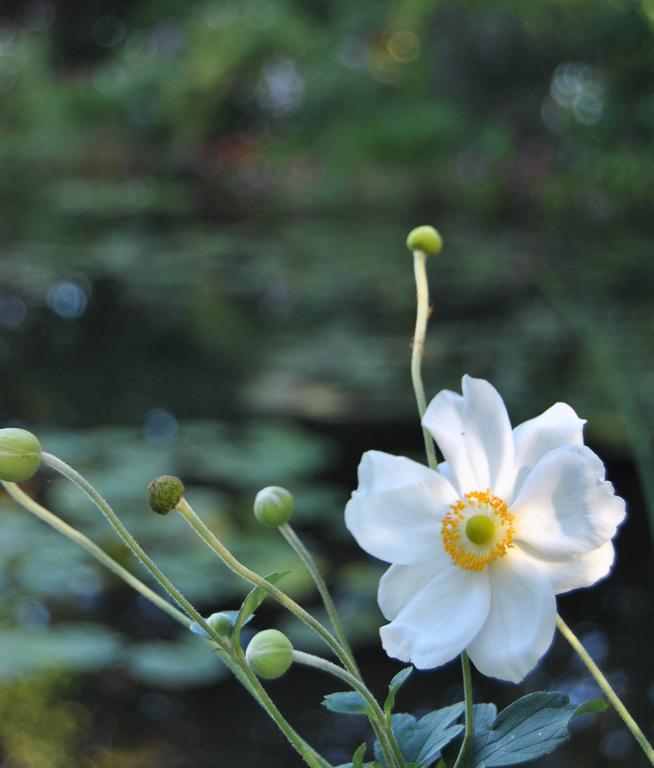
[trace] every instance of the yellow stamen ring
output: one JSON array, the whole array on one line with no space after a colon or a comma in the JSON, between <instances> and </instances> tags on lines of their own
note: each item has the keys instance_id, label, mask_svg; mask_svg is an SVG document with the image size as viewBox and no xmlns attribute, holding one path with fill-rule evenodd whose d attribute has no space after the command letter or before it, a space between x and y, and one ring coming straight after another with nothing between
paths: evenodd
<instances>
[{"instance_id":1,"label":"yellow stamen ring","mask_svg":"<svg viewBox=\"0 0 654 768\"><path fill-rule=\"evenodd\" d=\"M514 519L505 502L488 490L483 492L475 491L465 494L464 498L452 505L442 521L442 535L445 549L455 564L464 569L480 571L490 563L507 554L508 549L513 546Z\"/></svg>"}]
</instances>

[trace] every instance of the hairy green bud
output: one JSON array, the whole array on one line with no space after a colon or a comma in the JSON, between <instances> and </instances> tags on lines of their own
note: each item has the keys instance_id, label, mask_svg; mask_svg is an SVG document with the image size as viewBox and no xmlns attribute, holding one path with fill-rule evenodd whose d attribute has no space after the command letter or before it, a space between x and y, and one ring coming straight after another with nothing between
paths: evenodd
<instances>
[{"instance_id":1,"label":"hairy green bud","mask_svg":"<svg viewBox=\"0 0 654 768\"><path fill-rule=\"evenodd\" d=\"M0 430L0 480L11 482L21 482L29 479L38 471L41 461L41 445L36 436L26 430L18 428L5 428Z\"/></svg>"},{"instance_id":2,"label":"hairy green bud","mask_svg":"<svg viewBox=\"0 0 654 768\"><path fill-rule=\"evenodd\" d=\"M169 475L163 475L154 479L149 483L147 488L149 505L152 509L159 514L164 515L174 509L185 492L185 486L179 478Z\"/></svg>"},{"instance_id":3,"label":"hairy green bud","mask_svg":"<svg viewBox=\"0 0 654 768\"><path fill-rule=\"evenodd\" d=\"M287 522L291 518L294 508L294 502L293 497L289 491L281 487L274 486L270 486L263 489L256 495L254 503L254 513L258 521L265 525L277 527Z\"/></svg>"},{"instance_id":4,"label":"hairy green bud","mask_svg":"<svg viewBox=\"0 0 654 768\"><path fill-rule=\"evenodd\" d=\"M246 650L246 660L251 669L258 677L270 680L278 678L285 674L291 665L293 648L291 643L285 635L276 629L269 629L258 633L251 640Z\"/></svg>"},{"instance_id":5,"label":"hairy green bud","mask_svg":"<svg viewBox=\"0 0 654 768\"><path fill-rule=\"evenodd\" d=\"M436 255L442 250L442 239L440 234L434 227L427 225L422 225L412 230L407 237L407 247L412 251L421 251L427 254Z\"/></svg>"},{"instance_id":6,"label":"hairy green bud","mask_svg":"<svg viewBox=\"0 0 654 768\"><path fill-rule=\"evenodd\" d=\"M232 620L229 615L223 612L217 612L209 616L207 620L208 625L221 636L225 636L230 634L234 625Z\"/></svg>"}]
</instances>

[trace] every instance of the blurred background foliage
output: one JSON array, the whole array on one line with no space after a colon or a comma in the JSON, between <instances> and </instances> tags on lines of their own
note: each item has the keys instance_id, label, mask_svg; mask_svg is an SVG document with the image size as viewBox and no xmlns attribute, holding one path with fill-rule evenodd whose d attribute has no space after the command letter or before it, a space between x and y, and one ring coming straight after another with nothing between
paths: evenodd
<instances>
[{"instance_id":1,"label":"blurred background foliage","mask_svg":"<svg viewBox=\"0 0 654 768\"><path fill-rule=\"evenodd\" d=\"M360 455L368 447L422 457L408 373L414 292L404 234L418 222L434 222L446 238L443 255L429 265L435 309L424 367L429 392L457 386L462 372L489 377L503 393L515 423L565 399L589 420L587 438L609 461L609 473L632 511L620 537L615 575L597 589L561 599L561 605L649 733L654 727L649 515L654 520L652 425L654 421L654 334L651 201L654 193L654 4L649 0L487 0L158 0L27 1L0 4L0 423L33 427L45 446L86 474L115 505L150 552L203 612L237 607L244 591L180 524L146 514L144 487L154 474L173 472L185 478L191 501L238 556L261 573L292 567L284 587L311 606L316 601L306 577L274 532L261 530L252 521L251 500L264 484L283 484L297 495L297 525L330 579L374 686L381 690L397 667L379 649L374 591L381 568L354 548L341 519ZM2 498L0 502L0 760L1 768L213 767L265 760L271 767L297 764L280 737L209 655L82 554ZM365 733L363 723L322 713L318 701L335 686L321 676L295 672L272 690L297 726L335 763L347 761ZM639 766L640 756L614 716L581 722L568 751L542 761L542 766ZM124 550L75 490L42 472L29 489L129 566ZM582 700L590 683L559 642L524 687L561 689ZM405 697L408 709L451 703L460 695L457 665L416 677ZM508 703L516 689L476 678L477 697ZM287 621L265 603L253 629ZM291 622L283 626L304 649L314 641Z\"/></svg>"}]
</instances>

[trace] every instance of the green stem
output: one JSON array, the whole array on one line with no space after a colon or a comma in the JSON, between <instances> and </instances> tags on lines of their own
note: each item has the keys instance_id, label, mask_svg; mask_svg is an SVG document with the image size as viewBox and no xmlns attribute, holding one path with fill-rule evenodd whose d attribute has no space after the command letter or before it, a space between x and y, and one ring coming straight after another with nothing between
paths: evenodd
<instances>
[{"instance_id":1,"label":"green stem","mask_svg":"<svg viewBox=\"0 0 654 768\"><path fill-rule=\"evenodd\" d=\"M259 680L249 667L242 652L239 648L236 664L244 678L248 681L256 693L259 703L284 734L290 743L302 758L306 764L314 768L332 768L331 764L316 752L292 727L286 720L274 703Z\"/></svg>"},{"instance_id":2,"label":"green stem","mask_svg":"<svg viewBox=\"0 0 654 768\"><path fill-rule=\"evenodd\" d=\"M370 709L370 720L378 738L388 766L396 765L402 768L406 768L406 764L382 709L372 694L361 680L342 668L322 658L293 649L293 661L317 669L339 678L360 694L366 701Z\"/></svg>"},{"instance_id":3,"label":"green stem","mask_svg":"<svg viewBox=\"0 0 654 768\"><path fill-rule=\"evenodd\" d=\"M211 639L219 645L223 650L227 650L228 646L225 640L207 624L204 618L184 596L145 552L121 521L108 503L86 479L70 466L52 454L42 452L41 457L43 463L56 471L79 487L99 509L133 554L153 577L189 617L201 627Z\"/></svg>"},{"instance_id":4,"label":"green stem","mask_svg":"<svg viewBox=\"0 0 654 768\"><path fill-rule=\"evenodd\" d=\"M474 735L474 718L472 688L471 671L469 659L465 650L461 655L461 659L464 689L465 711L465 728L463 741L453 768L463 768L467 765Z\"/></svg>"},{"instance_id":5,"label":"green stem","mask_svg":"<svg viewBox=\"0 0 654 768\"><path fill-rule=\"evenodd\" d=\"M326 628L291 598L272 584L244 565L227 549L198 516L183 496L176 506L179 513L200 537L225 564L228 568L242 578L254 585L262 588L278 601L285 608L316 632L331 649L349 671L356 674L356 670L352 665L348 656L340 644Z\"/></svg>"},{"instance_id":6,"label":"green stem","mask_svg":"<svg viewBox=\"0 0 654 768\"><path fill-rule=\"evenodd\" d=\"M411 359L411 377L421 420L426 410L426 401L421 372L421 368L424 351L429 311L429 292L426 269L426 253L417 250L413 252L414 260L414 269L417 297L417 305L416 320ZM429 430L422 428L428 465L433 469L437 468L437 462L433 440Z\"/></svg>"},{"instance_id":7,"label":"green stem","mask_svg":"<svg viewBox=\"0 0 654 768\"><path fill-rule=\"evenodd\" d=\"M429 292L426 269L426 253L416 250L414 254L414 272L416 284L417 304L416 322L411 363L411 375L418 409L421 421L427 408L421 370L429 313ZM461 655L463 677L465 708L465 727L464 738L454 768L465 768L472 743L474 733L472 689L470 663L467 654L464 650ZM433 469L437 469L438 463L436 458L433 439L429 431L422 427L428 465Z\"/></svg>"},{"instance_id":8,"label":"green stem","mask_svg":"<svg viewBox=\"0 0 654 768\"><path fill-rule=\"evenodd\" d=\"M582 644L570 628L558 614L556 620L558 629L578 655L627 727L641 747L650 763L654 765L654 749L649 742L638 725L625 706L602 672L592 659Z\"/></svg>"},{"instance_id":9,"label":"green stem","mask_svg":"<svg viewBox=\"0 0 654 768\"><path fill-rule=\"evenodd\" d=\"M14 483L0 481L8 494L22 507L55 530L84 549L97 560L140 594L188 629L195 617L189 617L155 592L103 551L100 547L83 534L66 523L49 510L34 500ZM330 764L314 751L293 729L276 707L254 674L249 669L244 661L236 661L231 657L227 648L220 644L213 637L210 641L213 650L223 663L229 668L239 681L280 728L308 765L312 768L333 768ZM209 636L214 634L212 629L207 625L203 627Z\"/></svg>"},{"instance_id":10,"label":"green stem","mask_svg":"<svg viewBox=\"0 0 654 768\"><path fill-rule=\"evenodd\" d=\"M91 555L140 594L187 628L193 623L185 614L155 592L103 551L98 545L77 530L66 523L49 510L37 502L19 488L16 484L2 481L2 485L10 496L20 505L55 530L83 548Z\"/></svg>"},{"instance_id":11,"label":"green stem","mask_svg":"<svg viewBox=\"0 0 654 768\"><path fill-rule=\"evenodd\" d=\"M343 649L348 655L351 667L359 674L358 667L344 630L341 620L326 583L321 574L311 554L288 523L285 523L278 527L281 533L302 562L311 576L320 595L336 635Z\"/></svg>"}]
</instances>

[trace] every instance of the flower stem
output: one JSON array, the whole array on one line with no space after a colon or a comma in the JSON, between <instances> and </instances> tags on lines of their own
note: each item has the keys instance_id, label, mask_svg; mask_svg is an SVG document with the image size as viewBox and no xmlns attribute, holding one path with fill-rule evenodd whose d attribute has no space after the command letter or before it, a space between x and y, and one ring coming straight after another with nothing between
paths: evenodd
<instances>
[{"instance_id":1,"label":"flower stem","mask_svg":"<svg viewBox=\"0 0 654 768\"><path fill-rule=\"evenodd\" d=\"M253 690L259 703L284 734L290 743L302 758L306 764L312 768L332 768L331 764L316 752L293 728L286 720L272 700L259 680L249 667L243 656L242 650L238 649L235 663L238 668Z\"/></svg>"},{"instance_id":2,"label":"flower stem","mask_svg":"<svg viewBox=\"0 0 654 768\"><path fill-rule=\"evenodd\" d=\"M574 633L558 614L556 620L558 629L578 655L627 727L641 747L650 763L654 765L654 749L649 742L638 725L604 675Z\"/></svg>"},{"instance_id":3,"label":"flower stem","mask_svg":"<svg viewBox=\"0 0 654 768\"><path fill-rule=\"evenodd\" d=\"M469 659L465 650L461 655L461 660L464 688L465 710L465 727L464 736L458 756L453 768L463 768L467 765L474 735L474 718L472 688L471 671Z\"/></svg>"},{"instance_id":4,"label":"flower stem","mask_svg":"<svg viewBox=\"0 0 654 768\"><path fill-rule=\"evenodd\" d=\"M321 574L311 554L288 523L278 526L281 533L302 562L311 576L320 595L336 635L343 649L348 655L351 667L358 673L358 668L351 648L345 634L341 620L326 583Z\"/></svg>"},{"instance_id":5,"label":"flower stem","mask_svg":"<svg viewBox=\"0 0 654 768\"><path fill-rule=\"evenodd\" d=\"M402 768L406 768L406 764L400 750L396 740L381 708L372 694L361 680L342 668L322 658L301 651L293 650L292 656L295 662L320 670L339 678L360 694L367 702L370 712L370 720L377 735L388 766L396 765Z\"/></svg>"},{"instance_id":6,"label":"flower stem","mask_svg":"<svg viewBox=\"0 0 654 768\"><path fill-rule=\"evenodd\" d=\"M336 639L325 627L285 593L240 562L219 540L194 511L183 496L179 501L176 508L181 515L200 537L225 564L231 570L242 578L254 585L262 588L299 619L315 631L330 648L349 671L356 674L356 668L353 667L347 654Z\"/></svg>"},{"instance_id":7,"label":"flower stem","mask_svg":"<svg viewBox=\"0 0 654 768\"><path fill-rule=\"evenodd\" d=\"M421 369L429 315L429 292L426 268L426 253L416 249L413 253L414 259L414 269L417 297L417 312L411 363L411 375L420 418L422 419L427 408ZM455 763L454 768L465 768L474 736L473 701L470 664L467 654L464 650L461 655L465 705L465 729L463 741ZM432 469L437 469L438 463L436 457L433 439L428 429L422 428L428 465Z\"/></svg>"},{"instance_id":8,"label":"flower stem","mask_svg":"<svg viewBox=\"0 0 654 768\"><path fill-rule=\"evenodd\" d=\"M417 295L417 305L416 320L411 359L411 376L419 413L421 420L424 415L427 406L421 372L422 358L423 357L429 312L429 292L426 269L426 260L427 256L423 251L417 250L413 252L414 258L414 271ZM432 469L436 469L438 463L436 457L433 439L429 431L422 427L428 464Z\"/></svg>"},{"instance_id":9,"label":"flower stem","mask_svg":"<svg viewBox=\"0 0 654 768\"><path fill-rule=\"evenodd\" d=\"M174 619L187 628L192 623L190 618L142 582L135 576L112 558L91 540L76 529L70 526L49 510L34 500L15 484L8 482L1 482L8 494L21 506L61 534L84 549L102 564L139 593Z\"/></svg>"},{"instance_id":10,"label":"flower stem","mask_svg":"<svg viewBox=\"0 0 654 768\"><path fill-rule=\"evenodd\" d=\"M42 463L50 467L75 484L86 494L102 513L130 550L152 576L190 618L200 626L212 640L224 650L228 647L225 640L209 626L202 616L184 596L145 552L115 513L109 504L87 480L70 466L52 454L44 452L41 455Z\"/></svg>"}]
</instances>

